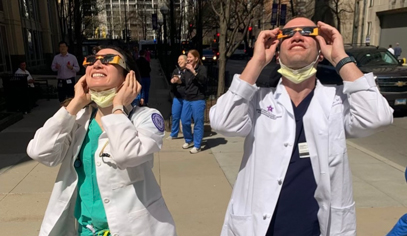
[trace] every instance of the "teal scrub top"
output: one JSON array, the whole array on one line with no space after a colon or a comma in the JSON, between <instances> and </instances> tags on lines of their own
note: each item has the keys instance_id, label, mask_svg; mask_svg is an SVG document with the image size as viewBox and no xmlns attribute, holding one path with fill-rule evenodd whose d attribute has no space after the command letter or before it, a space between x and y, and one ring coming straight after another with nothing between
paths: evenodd
<instances>
[{"instance_id":1,"label":"teal scrub top","mask_svg":"<svg viewBox=\"0 0 407 236\"><path fill-rule=\"evenodd\" d=\"M79 155L79 166L75 165L78 176L77 193L77 197L74 214L79 224L78 232L80 236L84 236L103 235L108 229L108 225L105 211L98 186L96 175L94 156L98 146L99 137L102 133L102 130L94 118L95 111L93 112L87 133L82 145ZM85 226L91 225L95 231L95 234Z\"/></svg>"}]
</instances>

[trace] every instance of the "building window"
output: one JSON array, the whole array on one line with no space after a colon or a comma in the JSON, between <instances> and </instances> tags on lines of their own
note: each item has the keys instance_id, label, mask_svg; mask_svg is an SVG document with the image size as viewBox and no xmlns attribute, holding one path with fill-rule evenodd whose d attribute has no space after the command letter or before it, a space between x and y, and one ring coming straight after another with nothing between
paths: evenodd
<instances>
[{"instance_id":1,"label":"building window","mask_svg":"<svg viewBox=\"0 0 407 236\"><path fill-rule=\"evenodd\" d=\"M0 11L4 11L2 0L0 0Z\"/></svg>"},{"instance_id":2,"label":"building window","mask_svg":"<svg viewBox=\"0 0 407 236\"><path fill-rule=\"evenodd\" d=\"M9 59L7 49L7 43L5 33L5 26L1 25L0 28L0 73L4 73L8 71L9 71L7 64L9 64L7 59Z\"/></svg>"},{"instance_id":3,"label":"building window","mask_svg":"<svg viewBox=\"0 0 407 236\"><path fill-rule=\"evenodd\" d=\"M20 0L20 10L21 14L24 18L29 19L38 20L38 13L37 0Z\"/></svg>"},{"instance_id":4,"label":"building window","mask_svg":"<svg viewBox=\"0 0 407 236\"><path fill-rule=\"evenodd\" d=\"M371 34L372 22L368 22L367 33L368 36L372 35Z\"/></svg>"},{"instance_id":5,"label":"building window","mask_svg":"<svg viewBox=\"0 0 407 236\"><path fill-rule=\"evenodd\" d=\"M42 40L41 36L41 32L29 29L24 29L24 35L23 33L25 44L25 48L27 65L30 66L36 66L40 65L44 63L43 56L42 51L43 53L42 47L42 43L41 45Z\"/></svg>"},{"instance_id":6,"label":"building window","mask_svg":"<svg viewBox=\"0 0 407 236\"><path fill-rule=\"evenodd\" d=\"M374 4L374 0L370 0L369 8L370 6L371 8Z\"/></svg>"}]
</instances>

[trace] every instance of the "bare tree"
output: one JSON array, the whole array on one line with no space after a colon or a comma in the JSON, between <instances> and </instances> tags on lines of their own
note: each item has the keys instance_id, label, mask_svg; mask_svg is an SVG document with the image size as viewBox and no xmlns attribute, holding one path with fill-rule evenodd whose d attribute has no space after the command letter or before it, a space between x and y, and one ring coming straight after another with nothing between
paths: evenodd
<instances>
[{"instance_id":1,"label":"bare tree","mask_svg":"<svg viewBox=\"0 0 407 236\"><path fill-rule=\"evenodd\" d=\"M331 0L330 8L336 20L336 26L339 32L341 32L341 22L342 18L346 17L347 14L352 14L354 11L354 6L352 2L353 1L339 0Z\"/></svg>"},{"instance_id":2,"label":"bare tree","mask_svg":"<svg viewBox=\"0 0 407 236\"><path fill-rule=\"evenodd\" d=\"M225 77L226 63L228 59L239 46L246 36L248 31L248 27L249 27L258 7L262 4L263 0L214 0L211 2L213 11L217 16L219 20L219 31L220 35L219 40L219 58L218 65L219 69L218 80L218 88L217 95L218 97L224 93L225 87Z\"/></svg>"}]
</instances>

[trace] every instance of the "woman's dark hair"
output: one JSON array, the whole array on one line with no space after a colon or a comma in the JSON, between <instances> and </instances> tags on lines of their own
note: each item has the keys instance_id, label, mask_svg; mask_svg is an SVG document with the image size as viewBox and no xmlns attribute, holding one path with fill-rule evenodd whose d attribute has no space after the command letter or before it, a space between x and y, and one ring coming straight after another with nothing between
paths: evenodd
<instances>
[{"instance_id":1,"label":"woman's dark hair","mask_svg":"<svg viewBox=\"0 0 407 236\"><path fill-rule=\"evenodd\" d=\"M120 53L124 57L123 59L127 65L128 71L127 70L123 70L124 72L124 77L126 77L129 71L132 70L135 72L137 82L138 81L140 81L141 77L141 75L136 63L131 54L127 49L124 49L120 47L112 45L102 45L101 47L100 45L100 50L105 49L111 49L116 51Z\"/></svg>"}]
</instances>

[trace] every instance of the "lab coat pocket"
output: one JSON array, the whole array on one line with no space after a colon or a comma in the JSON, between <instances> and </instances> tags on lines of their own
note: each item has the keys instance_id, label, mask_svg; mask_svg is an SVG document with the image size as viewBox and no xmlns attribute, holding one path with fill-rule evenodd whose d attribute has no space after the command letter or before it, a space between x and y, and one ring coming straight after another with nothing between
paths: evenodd
<instances>
[{"instance_id":1,"label":"lab coat pocket","mask_svg":"<svg viewBox=\"0 0 407 236\"><path fill-rule=\"evenodd\" d=\"M228 236L248 236L253 235L252 224L252 216L250 215L236 215L234 211L233 200L230 205L229 219Z\"/></svg>"},{"instance_id":2,"label":"lab coat pocket","mask_svg":"<svg viewBox=\"0 0 407 236\"><path fill-rule=\"evenodd\" d=\"M331 235L334 236L355 236L356 234L356 221L355 208L355 204L353 201L353 204L349 206L339 208L335 207L331 207Z\"/></svg>"},{"instance_id":3,"label":"lab coat pocket","mask_svg":"<svg viewBox=\"0 0 407 236\"><path fill-rule=\"evenodd\" d=\"M251 215L241 216L230 214L229 223L229 232L228 236L248 236L253 235L252 224L252 217Z\"/></svg>"},{"instance_id":4,"label":"lab coat pocket","mask_svg":"<svg viewBox=\"0 0 407 236\"><path fill-rule=\"evenodd\" d=\"M170 213L167 208L163 198L161 197L152 203L144 209L136 211L130 213L129 216L131 228L131 233L137 232L137 236L147 236L166 235L171 236L176 235L175 230L174 223Z\"/></svg>"},{"instance_id":5,"label":"lab coat pocket","mask_svg":"<svg viewBox=\"0 0 407 236\"><path fill-rule=\"evenodd\" d=\"M111 182L116 184L115 185L112 189L116 189L130 185L140 181L144 181L144 171L143 164L139 166L134 167L123 169L125 170L116 169L116 173L114 177L117 180Z\"/></svg>"}]
</instances>

